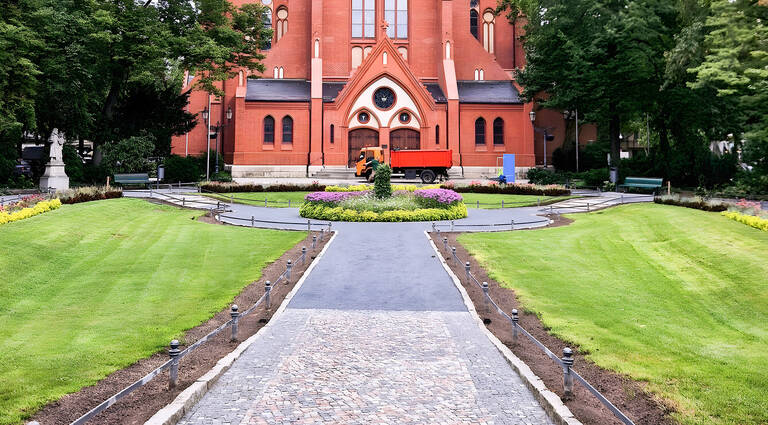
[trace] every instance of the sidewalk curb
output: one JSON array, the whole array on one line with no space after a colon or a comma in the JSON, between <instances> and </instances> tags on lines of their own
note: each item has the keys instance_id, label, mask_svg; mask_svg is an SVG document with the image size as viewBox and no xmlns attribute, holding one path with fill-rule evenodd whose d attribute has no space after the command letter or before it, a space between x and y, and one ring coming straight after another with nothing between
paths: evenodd
<instances>
[{"instance_id":1,"label":"sidewalk curb","mask_svg":"<svg viewBox=\"0 0 768 425\"><path fill-rule=\"evenodd\" d=\"M443 267L450 276L461 295L467 309L478 325L492 343L499 351L510 365L518 374L550 417L559 425L582 425L557 395L548 389L544 383L534 372L494 335L487 329L477 312L471 299L458 278L448 265L427 231L425 230L425 235L440 261Z\"/></svg>"},{"instance_id":2,"label":"sidewalk curb","mask_svg":"<svg viewBox=\"0 0 768 425\"><path fill-rule=\"evenodd\" d=\"M145 425L174 425L187 413L191 410L194 406L212 387L218 380L247 349L261 337L262 332L272 326L287 307L290 302L319 261L333 242L338 234L335 230L333 235L304 273L293 289L289 292L268 323L253 335L243 342L232 352L218 361L212 369L196 380L193 384L178 395L175 400L160 410L143 424Z\"/></svg>"}]
</instances>

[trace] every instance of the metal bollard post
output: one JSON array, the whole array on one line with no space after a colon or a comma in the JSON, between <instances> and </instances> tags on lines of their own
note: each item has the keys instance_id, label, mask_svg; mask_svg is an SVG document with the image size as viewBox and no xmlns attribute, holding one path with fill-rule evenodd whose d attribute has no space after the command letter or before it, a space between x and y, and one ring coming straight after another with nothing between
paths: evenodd
<instances>
[{"instance_id":1,"label":"metal bollard post","mask_svg":"<svg viewBox=\"0 0 768 425\"><path fill-rule=\"evenodd\" d=\"M268 202L266 197L265 195L264 205L265 209L268 205L267 201Z\"/></svg>"},{"instance_id":2,"label":"metal bollard post","mask_svg":"<svg viewBox=\"0 0 768 425\"><path fill-rule=\"evenodd\" d=\"M622 205L624 202L624 197L622 193L620 196L620 201Z\"/></svg>"},{"instance_id":3,"label":"metal bollard post","mask_svg":"<svg viewBox=\"0 0 768 425\"><path fill-rule=\"evenodd\" d=\"M183 197L182 200L182 205L184 208L185 204L185 197Z\"/></svg>"},{"instance_id":4,"label":"metal bollard post","mask_svg":"<svg viewBox=\"0 0 768 425\"><path fill-rule=\"evenodd\" d=\"M563 357L561 360L563 364L563 381L565 397L568 398L572 397L573 393L573 377L571 373L571 369L574 363L573 355L573 351L568 347L563 349Z\"/></svg>"},{"instance_id":5,"label":"metal bollard post","mask_svg":"<svg viewBox=\"0 0 768 425\"><path fill-rule=\"evenodd\" d=\"M478 199L477 204L476 208L477 207L478 210L480 207L480 203Z\"/></svg>"},{"instance_id":6,"label":"metal bollard post","mask_svg":"<svg viewBox=\"0 0 768 425\"><path fill-rule=\"evenodd\" d=\"M266 309L269 310L271 309L271 290L272 288L271 283L268 279L265 283L265 292L266 296L265 299L266 305Z\"/></svg>"},{"instance_id":7,"label":"metal bollard post","mask_svg":"<svg viewBox=\"0 0 768 425\"><path fill-rule=\"evenodd\" d=\"M587 212L590 212L590 205L591 204L587 203Z\"/></svg>"},{"instance_id":8,"label":"metal bollard post","mask_svg":"<svg viewBox=\"0 0 768 425\"><path fill-rule=\"evenodd\" d=\"M237 341L238 326L239 316L240 315L238 305L232 305L230 315L232 319L231 341Z\"/></svg>"},{"instance_id":9,"label":"metal bollard post","mask_svg":"<svg viewBox=\"0 0 768 425\"><path fill-rule=\"evenodd\" d=\"M513 220L511 220L511 230L514 231L515 229L515 221Z\"/></svg>"},{"instance_id":10,"label":"metal bollard post","mask_svg":"<svg viewBox=\"0 0 768 425\"><path fill-rule=\"evenodd\" d=\"M289 198L288 202L288 206L290 209L291 205L291 201Z\"/></svg>"},{"instance_id":11,"label":"metal bollard post","mask_svg":"<svg viewBox=\"0 0 768 425\"><path fill-rule=\"evenodd\" d=\"M306 247L302 247L301 254L302 252L301 259L301 264L303 265L305 264L306 254L307 250Z\"/></svg>"},{"instance_id":12,"label":"metal bollard post","mask_svg":"<svg viewBox=\"0 0 768 425\"><path fill-rule=\"evenodd\" d=\"M174 339L170 343L170 348L168 354L171 360L171 365L169 373L169 389L172 389L176 387L178 380L178 366L179 364L178 357L181 351L178 349L179 345L179 341Z\"/></svg>"},{"instance_id":13,"label":"metal bollard post","mask_svg":"<svg viewBox=\"0 0 768 425\"><path fill-rule=\"evenodd\" d=\"M287 260L286 269L286 285L288 285L290 283L291 279L291 274L293 265L291 259Z\"/></svg>"},{"instance_id":14,"label":"metal bollard post","mask_svg":"<svg viewBox=\"0 0 768 425\"><path fill-rule=\"evenodd\" d=\"M502 198L501 205L501 209L504 209L504 201Z\"/></svg>"},{"instance_id":15,"label":"metal bollard post","mask_svg":"<svg viewBox=\"0 0 768 425\"><path fill-rule=\"evenodd\" d=\"M312 249L314 250L316 249L317 237L318 236L314 235L312 237Z\"/></svg>"},{"instance_id":16,"label":"metal bollard post","mask_svg":"<svg viewBox=\"0 0 768 425\"><path fill-rule=\"evenodd\" d=\"M456 247L454 247L456 246L452 247L452 258L456 258Z\"/></svg>"},{"instance_id":17,"label":"metal bollard post","mask_svg":"<svg viewBox=\"0 0 768 425\"><path fill-rule=\"evenodd\" d=\"M446 251L447 253L448 249L448 241L447 237L444 237L443 240L444 248Z\"/></svg>"},{"instance_id":18,"label":"metal bollard post","mask_svg":"<svg viewBox=\"0 0 768 425\"><path fill-rule=\"evenodd\" d=\"M553 213L553 207L554 206L550 205L550 215L554 214Z\"/></svg>"},{"instance_id":19,"label":"metal bollard post","mask_svg":"<svg viewBox=\"0 0 768 425\"><path fill-rule=\"evenodd\" d=\"M482 286L482 290L484 294L484 304L486 313L490 313L489 298L488 292L489 290L488 283L483 281Z\"/></svg>"},{"instance_id":20,"label":"metal bollard post","mask_svg":"<svg viewBox=\"0 0 768 425\"><path fill-rule=\"evenodd\" d=\"M332 223L330 221L328 224L328 234L330 235L332 227Z\"/></svg>"},{"instance_id":21,"label":"metal bollard post","mask_svg":"<svg viewBox=\"0 0 768 425\"><path fill-rule=\"evenodd\" d=\"M234 197L233 193L230 197L230 203L233 207L234 205Z\"/></svg>"},{"instance_id":22,"label":"metal bollard post","mask_svg":"<svg viewBox=\"0 0 768 425\"><path fill-rule=\"evenodd\" d=\"M539 198L541 197L537 198L537 207L540 207L541 205L541 198Z\"/></svg>"},{"instance_id":23,"label":"metal bollard post","mask_svg":"<svg viewBox=\"0 0 768 425\"><path fill-rule=\"evenodd\" d=\"M255 218L253 215L251 218L251 227L255 227Z\"/></svg>"},{"instance_id":24,"label":"metal bollard post","mask_svg":"<svg viewBox=\"0 0 768 425\"><path fill-rule=\"evenodd\" d=\"M311 221L309 220L307 220L307 226L308 232L311 232Z\"/></svg>"},{"instance_id":25,"label":"metal bollard post","mask_svg":"<svg viewBox=\"0 0 768 425\"><path fill-rule=\"evenodd\" d=\"M519 323L518 310L516 309L512 309L513 334L513 344L517 344L518 336L518 321Z\"/></svg>"},{"instance_id":26,"label":"metal bollard post","mask_svg":"<svg viewBox=\"0 0 768 425\"><path fill-rule=\"evenodd\" d=\"M471 279L470 270L470 263L467 261L465 264L465 272L467 281L469 284Z\"/></svg>"},{"instance_id":27,"label":"metal bollard post","mask_svg":"<svg viewBox=\"0 0 768 425\"><path fill-rule=\"evenodd\" d=\"M451 221L451 232L455 231L454 230L455 222L453 221Z\"/></svg>"},{"instance_id":28,"label":"metal bollard post","mask_svg":"<svg viewBox=\"0 0 768 425\"><path fill-rule=\"evenodd\" d=\"M220 201L217 201L217 209L221 209L221 205Z\"/></svg>"}]
</instances>

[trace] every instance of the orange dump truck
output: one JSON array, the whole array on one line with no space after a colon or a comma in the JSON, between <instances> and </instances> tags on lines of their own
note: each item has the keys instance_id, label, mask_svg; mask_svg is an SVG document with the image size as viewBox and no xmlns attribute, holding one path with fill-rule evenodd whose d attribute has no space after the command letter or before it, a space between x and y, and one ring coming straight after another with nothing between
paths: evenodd
<instances>
[{"instance_id":1,"label":"orange dump truck","mask_svg":"<svg viewBox=\"0 0 768 425\"><path fill-rule=\"evenodd\" d=\"M452 150L394 150L390 153L389 163L393 172L393 177L403 177L407 179L413 179L420 178L424 183L431 184L439 177L448 178L448 171L452 166ZM373 171L372 166L373 161L383 164L387 163L383 149L379 147L369 147L361 149L358 161L356 165L356 176L370 178Z\"/></svg>"}]
</instances>

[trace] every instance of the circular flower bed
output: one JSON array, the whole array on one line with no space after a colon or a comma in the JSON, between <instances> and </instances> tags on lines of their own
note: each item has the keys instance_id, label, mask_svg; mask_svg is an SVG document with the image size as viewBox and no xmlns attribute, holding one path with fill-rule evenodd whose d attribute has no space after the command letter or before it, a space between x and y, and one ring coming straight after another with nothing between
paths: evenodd
<instances>
[{"instance_id":1,"label":"circular flower bed","mask_svg":"<svg viewBox=\"0 0 768 425\"><path fill-rule=\"evenodd\" d=\"M453 220L467 217L467 209L461 196L452 190L442 189L423 189L414 191L404 190L395 191L392 197L377 200L371 191L337 192L316 192L308 194L305 198L305 203L300 210L300 216L307 218L312 218L320 220L360 222L399 222Z\"/></svg>"}]
</instances>

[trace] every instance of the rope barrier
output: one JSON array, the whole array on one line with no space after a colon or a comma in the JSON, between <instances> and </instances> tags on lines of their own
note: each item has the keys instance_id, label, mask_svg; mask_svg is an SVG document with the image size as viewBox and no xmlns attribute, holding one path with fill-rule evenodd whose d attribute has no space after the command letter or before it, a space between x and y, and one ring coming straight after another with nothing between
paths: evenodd
<instances>
[{"instance_id":1,"label":"rope barrier","mask_svg":"<svg viewBox=\"0 0 768 425\"><path fill-rule=\"evenodd\" d=\"M573 376L578 381L591 393L622 422L627 425L634 425L633 421L629 418L603 395L571 367L573 360L568 357L561 359L553 352L518 323L516 319L514 319L502 309L490 295L487 289L487 284L483 285L478 280L471 272L469 262L463 263L456 253L455 247L451 249L451 254L458 265L465 264L465 272L469 282L473 282L483 293L485 300L489 302L497 312L510 323L515 331L519 330L537 347L557 364L564 369L564 374ZM513 310L513 314L517 315L517 311ZM447 248L447 239L444 240ZM568 359L568 363L563 361ZM568 393L567 387L565 392Z\"/></svg>"}]
</instances>

